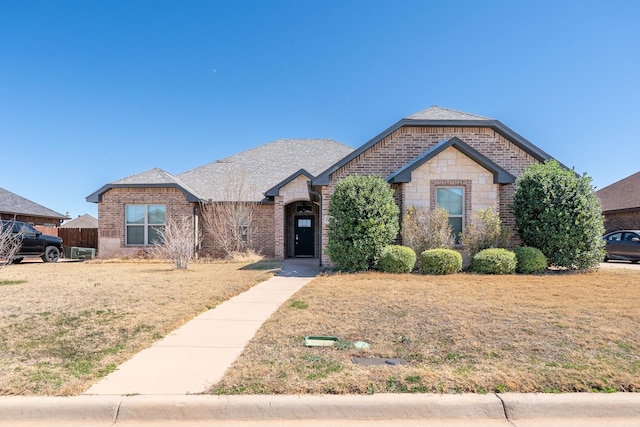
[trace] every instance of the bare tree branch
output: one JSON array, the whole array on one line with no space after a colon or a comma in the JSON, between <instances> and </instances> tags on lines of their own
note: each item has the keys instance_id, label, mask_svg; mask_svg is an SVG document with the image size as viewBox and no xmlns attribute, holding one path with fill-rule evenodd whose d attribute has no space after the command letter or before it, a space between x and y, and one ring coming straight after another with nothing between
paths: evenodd
<instances>
[{"instance_id":1,"label":"bare tree branch","mask_svg":"<svg viewBox=\"0 0 640 427\"><path fill-rule=\"evenodd\" d=\"M169 218L163 230L162 228L158 232L162 241L149 249L149 253L156 258L161 258L170 259L174 264L177 269L187 269L190 261L193 259L196 246L199 242L200 238L196 238L196 233L194 229L192 219L188 217L183 217L177 221Z\"/></svg>"},{"instance_id":2,"label":"bare tree branch","mask_svg":"<svg viewBox=\"0 0 640 427\"><path fill-rule=\"evenodd\" d=\"M20 249L22 240L22 231L14 234L13 230L15 222L11 220L2 222L0 237L0 258L3 258L0 262L0 268L1 268L12 262L13 259Z\"/></svg>"},{"instance_id":3,"label":"bare tree branch","mask_svg":"<svg viewBox=\"0 0 640 427\"><path fill-rule=\"evenodd\" d=\"M233 182L229 180L223 184L221 192L216 201L201 202L201 212L204 229L212 239L217 251L227 258L231 258L240 253L245 253L252 249L251 239L255 232L256 223L255 218L256 214L255 209L256 202L252 200L254 191L252 187L241 177L235 176Z\"/></svg>"}]
</instances>

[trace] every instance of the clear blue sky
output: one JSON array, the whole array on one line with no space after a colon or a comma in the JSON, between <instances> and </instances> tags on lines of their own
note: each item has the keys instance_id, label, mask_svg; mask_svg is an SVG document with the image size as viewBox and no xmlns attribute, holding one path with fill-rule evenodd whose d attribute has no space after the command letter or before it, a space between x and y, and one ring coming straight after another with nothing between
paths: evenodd
<instances>
[{"instance_id":1,"label":"clear blue sky","mask_svg":"<svg viewBox=\"0 0 640 427\"><path fill-rule=\"evenodd\" d=\"M599 189L640 170L640 1L513 1L336 1L116 1L42 1L0 0L0 186L59 212L97 215L97 205L85 202L86 196L109 182L156 167L176 174L278 138L331 138L351 146L359 146L405 116L435 105L495 118L579 173L587 172Z\"/></svg>"}]
</instances>

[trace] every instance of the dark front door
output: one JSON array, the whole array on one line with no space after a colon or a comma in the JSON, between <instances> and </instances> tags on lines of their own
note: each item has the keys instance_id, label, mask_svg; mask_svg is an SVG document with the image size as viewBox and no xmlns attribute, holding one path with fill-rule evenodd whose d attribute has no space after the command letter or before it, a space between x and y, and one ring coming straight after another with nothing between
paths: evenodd
<instances>
[{"instance_id":1,"label":"dark front door","mask_svg":"<svg viewBox=\"0 0 640 427\"><path fill-rule=\"evenodd\" d=\"M314 223L314 217L295 217L295 257L313 257L314 255L315 238Z\"/></svg>"}]
</instances>

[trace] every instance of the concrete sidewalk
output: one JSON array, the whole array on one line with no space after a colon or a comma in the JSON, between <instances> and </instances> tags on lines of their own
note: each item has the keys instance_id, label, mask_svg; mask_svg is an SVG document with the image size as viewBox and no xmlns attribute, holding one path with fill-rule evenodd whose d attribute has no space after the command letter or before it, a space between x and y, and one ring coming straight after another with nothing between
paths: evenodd
<instances>
[{"instance_id":1,"label":"concrete sidewalk","mask_svg":"<svg viewBox=\"0 0 640 427\"><path fill-rule=\"evenodd\" d=\"M239 356L248 342L265 321L288 299L318 274L318 259L292 259L285 261L283 269L279 274L239 295L198 316L118 367L118 369L87 390L86 395L173 395L203 393L220 380L227 369Z\"/></svg>"}]
</instances>

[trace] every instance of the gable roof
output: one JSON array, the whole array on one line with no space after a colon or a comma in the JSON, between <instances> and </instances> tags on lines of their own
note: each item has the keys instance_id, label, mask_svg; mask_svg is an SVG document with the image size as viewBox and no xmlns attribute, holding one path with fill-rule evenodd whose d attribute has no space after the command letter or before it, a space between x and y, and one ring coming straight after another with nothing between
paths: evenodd
<instances>
[{"instance_id":1,"label":"gable roof","mask_svg":"<svg viewBox=\"0 0 640 427\"><path fill-rule=\"evenodd\" d=\"M414 170L435 157L451 146L459 151L493 174L493 182L501 184L515 182L515 177L511 174L458 138L454 137L447 140L442 141L421 155L386 178L390 184L411 182L411 174Z\"/></svg>"},{"instance_id":2,"label":"gable roof","mask_svg":"<svg viewBox=\"0 0 640 427\"><path fill-rule=\"evenodd\" d=\"M84 214L61 225L60 228L98 228L98 220L94 217L88 214Z\"/></svg>"},{"instance_id":3,"label":"gable roof","mask_svg":"<svg viewBox=\"0 0 640 427\"><path fill-rule=\"evenodd\" d=\"M279 183L275 186L265 192L264 195L267 197L274 197L279 195L280 189L302 175L306 177L310 180L314 178L311 174L304 169L300 169Z\"/></svg>"},{"instance_id":4,"label":"gable roof","mask_svg":"<svg viewBox=\"0 0 640 427\"><path fill-rule=\"evenodd\" d=\"M600 200L603 213L621 212L631 210L640 210L640 172L638 172L596 191L596 194Z\"/></svg>"},{"instance_id":5,"label":"gable roof","mask_svg":"<svg viewBox=\"0 0 640 427\"><path fill-rule=\"evenodd\" d=\"M68 217L34 202L0 187L0 212L10 214L17 214L48 218L61 219L67 219Z\"/></svg>"},{"instance_id":6,"label":"gable roof","mask_svg":"<svg viewBox=\"0 0 640 427\"><path fill-rule=\"evenodd\" d=\"M188 201L195 202L199 200L194 191L189 188L182 180L163 170L158 168L153 169L134 175L117 180L103 186L98 190L86 197L86 201L96 203L101 201L103 194L110 189L115 188L133 188L137 187L148 188L176 188L184 193Z\"/></svg>"},{"instance_id":7,"label":"gable roof","mask_svg":"<svg viewBox=\"0 0 640 427\"><path fill-rule=\"evenodd\" d=\"M104 186L87 197L88 202L100 202L102 194L112 188L123 187L174 187L184 192L191 203L201 200L222 201L240 200L262 202L265 197L264 193L272 189L289 178L297 171L303 170L311 178L351 152L352 148L330 139L279 139L228 157L204 165L182 173L174 175L157 168L115 181ZM243 188L233 188L237 184Z\"/></svg>"},{"instance_id":8,"label":"gable roof","mask_svg":"<svg viewBox=\"0 0 640 427\"><path fill-rule=\"evenodd\" d=\"M543 162L552 158L551 156L497 120L437 106L433 106L402 119L358 148L322 173L313 180L313 185L328 185L332 174L346 164L400 128L406 126L454 127L486 127L492 129L504 137L539 161Z\"/></svg>"}]
</instances>

